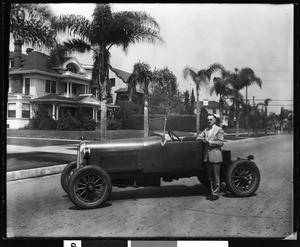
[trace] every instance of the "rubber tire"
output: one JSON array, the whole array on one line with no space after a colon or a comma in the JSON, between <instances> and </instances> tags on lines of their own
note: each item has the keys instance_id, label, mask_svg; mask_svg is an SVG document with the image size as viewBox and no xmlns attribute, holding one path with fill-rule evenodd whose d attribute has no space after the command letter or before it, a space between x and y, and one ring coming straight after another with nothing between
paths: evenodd
<instances>
[{"instance_id":1,"label":"rubber tire","mask_svg":"<svg viewBox=\"0 0 300 247\"><path fill-rule=\"evenodd\" d=\"M75 170L77 165L76 162L77 161L74 161L70 163L63 169L61 176L61 185L63 189L67 194L68 192L68 185L71 173Z\"/></svg>"},{"instance_id":2,"label":"rubber tire","mask_svg":"<svg viewBox=\"0 0 300 247\"><path fill-rule=\"evenodd\" d=\"M69 182L68 190L68 194L71 201L77 206L84 209L91 209L99 207L102 204L106 201L112 190L112 184L111 179L107 172L102 168L97 166L84 166L84 167L77 169L72 175ZM93 202L85 202L81 200L80 199L75 192L76 188L76 183L80 177L89 174L95 174L101 177L101 178L105 185L104 192L100 198Z\"/></svg>"},{"instance_id":3,"label":"rubber tire","mask_svg":"<svg viewBox=\"0 0 300 247\"><path fill-rule=\"evenodd\" d=\"M240 197L248 197L254 194L258 188L260 183L260 172L258 168L255 164L254 162L247 160L237 160L230 165L227 170L225 180L226 178L226 184L230 192L234 195ZM251 170L251 171L254 176L254 180L252 183L250 188L246 191L242 191L238 190L233 180L234 173L241 168L245 168Z\"/></svg>"},{"instance_id":4,"label":"rubber tire","mask_svg":"<svg viewBox=\"0 0 300 247\"><path fill-rule=\"evenodd\" d=\"M210 187L210 181L208 175L207 169L205 169L201 171L197 177L201 184L207 187Z\"/></svg>"}]
</instances>

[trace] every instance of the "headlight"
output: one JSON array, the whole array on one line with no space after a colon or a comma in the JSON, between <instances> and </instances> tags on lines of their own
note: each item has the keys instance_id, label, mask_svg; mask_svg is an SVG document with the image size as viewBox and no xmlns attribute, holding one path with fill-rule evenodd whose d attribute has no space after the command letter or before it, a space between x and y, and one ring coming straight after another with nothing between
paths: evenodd
<instances>
[{"instance_id":1,"label":"headlight","mask_svg":"<svg viewBox=\"0 0 300 247\"><path fill-rule=\"evenodd\" d=\"M86 143L83 143L79 145L77 152L77 167L79 167L85 164L86 164L87 160L89 159L90 153L90 149L88 148Z\"/></svg>"}]
</instances>

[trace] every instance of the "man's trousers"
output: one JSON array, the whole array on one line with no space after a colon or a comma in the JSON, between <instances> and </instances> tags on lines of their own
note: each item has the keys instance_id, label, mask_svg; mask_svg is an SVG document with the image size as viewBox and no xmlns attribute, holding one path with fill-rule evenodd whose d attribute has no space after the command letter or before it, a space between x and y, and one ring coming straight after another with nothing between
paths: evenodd
<instances>
[{"instance_id":1,"label":"man's trousers","mask_svg":"<svg viewBox=\"0 0 300 247\"><path fill-rule=\"evenodd\" d=\"M209 161L207 161L207 169L210 182L211 188L211 194L214 195L219 196L220 186L220 167L222 163L212 163Z\"/></svg>"}]
</instances>

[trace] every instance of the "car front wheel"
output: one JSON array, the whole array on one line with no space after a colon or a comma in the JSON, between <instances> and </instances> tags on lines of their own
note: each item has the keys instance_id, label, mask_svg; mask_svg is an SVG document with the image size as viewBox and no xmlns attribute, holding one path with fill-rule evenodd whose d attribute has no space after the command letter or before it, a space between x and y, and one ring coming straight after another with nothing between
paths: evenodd
<instances>
[{"instance_id":1,"label":"car front wheel","mask_svg":"<svg viewBox=\"0 0 300 247\"><path fill-rule=\"evenodd\" d=\"M72 161L74 162L69 163L64 169L62 172L61 177L61 185L63 189L67 194L68 192L68 186L69 180L74 171L75 171L76 167L76 161Z\"/></svg>"},{"instance_id":2,"label":"car front wheel","mask_svg":"<svg viewBox=\"0 0 300 247\"><path fill-rule=\"evenodd\" d=\"M71 177L69 183L68 192L69 190L69 196L72 202L77 206L84 209L89 209L98 207L106 201L112 190L112 183L110 177L105 170L99 167L91 166L86 166L76 170Z\"/></svg>"},{"instance_id":3,"label":"car front wheel","mask_svg":"<svg viewBox=\"0 0 300 247\"><path fill-rule=\"evenodd\" d=\"M259 187L260 179L260 173L258 167L252 162L248 160L239 160L237 161L232 163L228 168L226 172L226 183L228 188L230 192L236 196L243 197L245 197L253 195L258 188Z\"/></svg>"}]
</instances>

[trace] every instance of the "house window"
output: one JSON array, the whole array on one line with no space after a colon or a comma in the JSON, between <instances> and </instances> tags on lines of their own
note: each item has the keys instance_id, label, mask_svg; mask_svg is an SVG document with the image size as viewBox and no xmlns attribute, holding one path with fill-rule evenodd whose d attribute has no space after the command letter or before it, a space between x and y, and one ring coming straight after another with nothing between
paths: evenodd
<instances>
[{"instance_id":1,"label":"house window","mask_svg":"<svg viewBox=\"0 0 300 247\"><path fill-rule=\"evenodd\" d=\"M8 103L8 117L11 118L15 118L16 116L16 103Z\"/></svg>"},{"instance_id":2,"label":"house window","mask_svg":"<svg viewBox=\"0 0 300 247\"><path fill-rule=\"evenodd\" d=\"M25 95L29 95L30 93L30 78L25 78Z\"/></svg>"},{"instance_id":3,"label":"house window","mask_svg":"<svg viewBox=\"0 0 300 247\"><path fill-rule=\"evenodd\" d=\"M22 106L22 118L30 118L30 104L27 104L23 103Z\"/></svg>"},{"instance_id":4,"label":"house window","mask_svg":"<svg viewBox=\"0 0 300 247\"><path fill-rule=\"evenodd\" d=\"M45 88L45 92L50 93L50 89L51 85L50 80L46 80Z\"/></svg>"},{"instance_id":5,"label":"house window","mask_svg":"<svg viewBox=\"0 0 300 247\"><path fill-rule=\"evenodd\" d=\"M56 81L52 81L51 84L51 93L56 93Z\"/></svg>"},{"instance_id":6,"label":"house window","mask_svg":"<svg viewBox=\"0 0 300 247\"><path fill-rule=\"evenodd\" d=\"M77 90L77 88L75 84L73 84L72 87L72 94L76 94Z\"/></svg>"},{"instance_id":7,"label":"house window","mask_svg":"<svg viewBox=\"0 0 300 247\"><path fill-rule=\"evenodd\" d=\"M11 59L10 68L13 68L14 66L14 61L12 60Z\"/></svg>"},{"instance_id":8,"label":"house window","mask_svg":"<svg viewBox=\"0 0 300 247\"><path fill-rule=\"evenodd\" d=\"M96 93L96 88L91 88L91 93L96 97L97 96Z\"/></svg>"},{"instance_id":9,"label":"house window","mask_svg":"<svg viewBox=\"0 0 300 247\"><path fill-rule=\"evenodd\" d=\"M216 114L216 108L211 109L213 110L213 114Z\"/></svg>"},{"instance_id":10,"label":"house window","mask_svg":"<svg viewBox=\"0 0 300 247\"><path fill-rule=\"evenodd\" d=\"M50 93L56 93L56 81L54 81L46 80L45 88L45 92Z\"/></svg>"}]
</instances>

